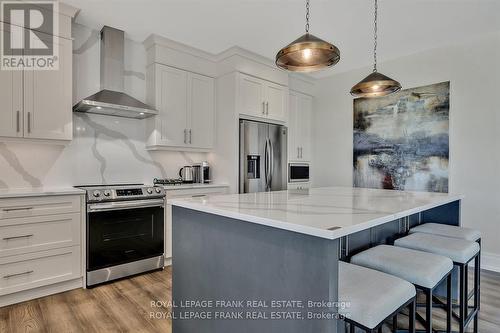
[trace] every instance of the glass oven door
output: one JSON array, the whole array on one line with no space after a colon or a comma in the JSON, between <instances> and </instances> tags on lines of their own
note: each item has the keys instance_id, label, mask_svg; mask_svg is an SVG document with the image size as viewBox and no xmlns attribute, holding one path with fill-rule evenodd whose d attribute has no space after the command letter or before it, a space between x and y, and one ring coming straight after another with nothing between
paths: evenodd
<instances>
[{"instance_id":1,"label":"glass oven door","mask_svg":"<svg viewBox=\"0 0 500 333\"><path fill-rule=\"evenodd\" d=\"M164 255L164 214L163 199L161 205L141 207L123 207L125 202L113 207L109 204L101 204L89 205L87 219L87 271L95 270L157 256Z\"/></svg>"}]
</instances>

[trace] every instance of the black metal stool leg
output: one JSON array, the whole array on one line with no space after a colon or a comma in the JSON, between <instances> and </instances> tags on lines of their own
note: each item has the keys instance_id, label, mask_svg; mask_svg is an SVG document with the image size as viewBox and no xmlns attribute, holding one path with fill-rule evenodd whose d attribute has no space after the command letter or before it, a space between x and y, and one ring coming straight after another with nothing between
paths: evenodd
<instances>
[{"instance_id":1,"label":"black metal stool leg","mask_svg":"<svg viewBox=\"0 0 500 333\"><path fill-rule=\"evenodd\" d=\"M446 331L447 333L451 333L452 312L453 311L452 306L452 296L453 298L452 291L452 274L450 273L447 278L447 299L446 310L447 316L446 327Z\"/></svg>"},{"instance_id":2,"label":"black metal stool leg","mask_svg":"<svg viewBox=\"0 0 500 333\"><path fill-rule=\"evenodd\" d=\"M349 324L350 328L350 333L355 333L355 326L351 323Z\"/></svg>"},{"instance_id":3,"label":"black metal stool leg","mask_svg":"<svg viewBox=\"0 0 500 333\"><path fill-rule=\"evenodd\" d=\"M464 333L465 315L465 309L468 295L467 294L465 290L465 279L466 281L465 265L461 264L459 266L459 278L460 282L459 303L460 314L459 319L459 333Z\"/></svg>"},{"instance_id":4,"label":"black metal stool leg","mask_svg":"<svg viewBox=\"0 0 500 333\"><path fill-rule=\"evenodd\" d=\"M397 324L398 315L396 313L393 317L393 323L392 328L393 332L397 332L398 325Z\"/></svg>"},{"instance_id":5,"label":"black metal stool leg","mask_svg":"<svg viewBox=\"0 0 500 333\"><path fill-rule=\"evenodd\" d=\"M465 314L465 318L467 319L469 312L468 304L469 302L469 283L468 285L469 277L469 265L467 264L465 264L464 269L465 271L464 276L465 274L464 288L465 292L463 293L467 296L464 298L465 304L464 308Z\"/></svg>"},{"instance_id":6,"label":"black metal stool leg","mask_svg":"<svg viewBox=\"0 0 500 333\"><path fill-rule=\"evenodd\" d=\"M415 333L415 322L416 304L416 299L410 303L409 306L409 333Z\"/></svg>"},{"instance_id":7,"label":"black metal stool leg","mask_svg":"<svg viewBox=\"0 0 500 333\"><path fill-rule=\"evenodd\" d=\"M433 303L432 294L432 290L426 290L425 295L426 293L426 321L425 323L426 333L432 333L432 309Z\"/></svg>"},{"instance_id":8,"label":"black metal stool leg","mask_svg":"<svg viewBox=\"0 0 500 333\"><path fill-rule=\"evenodd\" d=\"M476 264L478 268L476 272L478 272L478 285L477 283L478 290L477 305L477 309L480 310L481 303L480 302L480 289L481 281L480 277L481 273L481 239L478 240L478 241L480 248L479 254L478 255L477 262Z\"/></svg>"}]
</instances>

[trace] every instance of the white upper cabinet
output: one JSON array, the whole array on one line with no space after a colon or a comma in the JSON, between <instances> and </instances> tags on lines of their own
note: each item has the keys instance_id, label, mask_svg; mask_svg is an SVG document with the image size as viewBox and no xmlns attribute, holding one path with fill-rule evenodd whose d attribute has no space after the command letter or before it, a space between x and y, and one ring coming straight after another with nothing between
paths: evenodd
<instances>
[{"instance_id":1,"label":"white upper cabinet","mask_svg":"<svg viewBox=\"0 0 500 333\"><path fill-rule=\"evenodd\" d=\"M296 92L291 92L289 96L289 121L288 125L289 129L288 134L288 159L291 161L311 161L311 129L312 107L313 100L311 96Z\"/></svg>"},{"instance_id":2,"label":"white upper cabinet","mask_svg":"<svg viewBox=\"0 0 500 333\"><path fill-rule=\"evenodd\" d=\"M72 42L67 39L57 37L55 42L58 43L59 51L59 68L56 70L24 70L24 136L28 138L39 139L72 140ZM52 40L52 36L47 35L48 40Z\"/></svg>"},{"instance_id":3,"label":"white upper cabinet","mask_svg":"<svg viewBox=\"0 0 500 333\"><path fill-rule=\"evenodd\" d=\"M22 97L22 71L8 71L0 70L0 101L2 101L0 116L0 136L9 137L23 137L23 120Z\"/></svg>"},{"instance_id":4,"label":"white upper cabinet","mask_svg":"<svg viewBox=\"0 0 500 333\"><path fill-rule=\"evenodd\" d=\"M149 127L150 135L148 143L148 147L152 149L194 150L203 151L212 149L215 127L215 94L213 78L159 64L154 64L148 70L148 102L154 105L160 114L149 119Z\"/></svg>"},{"instance_id":5,"label":"white upper cabinet","mask_svg":"<svg viewBox=\"0 0 500 333\"><path fill-rule=\"evenodd\" d=\"M214 98L215 94L214 79L201 75L189 73L188 78L188 124L190 124L189 129L189 145L198 148L210 149L213 148L213 144L215 127L215 107Z\"/></svg>"},{"instance_id":6,"label":"white upper cabinet","mask_svg":"<svg viewBox=\"0 0 500 333\"><path fill-rule=\"evenodd\" d=\"M187 72L165 66L158 66L156 74L157 90L157 102L156 107L159 111L159 115L155 119L158 137L156 143L157 145L161 145L178 147L186 145L187 113L186 115L187 105Z\"/></svg>"},{"instance_id":7,"label":"white upper cabinet","mask_svg":"<svg viewBox=\"0 0 500 333\"><path fill-rule=\"evenodd\" d=\"M285 121L287 113L287 104L288 88L268 81L239 73L239 84L238 89L239 93L238 97L239 103L239 113L244 115L279 121Z\"/></svg>"},{"instance_id":8,"label":"white upper cabinet","mask_svg":"<svg viewBox=\"0 0 500 333\"><path fill-rule=\"evenodd\" d=\"M265 90L264 81L253 77L241 74L239 81L239 85L240 99L239 97L240 105L240 113L243 114L255 116L265 116L265 99L264 92Z\"/></svg>"},{"instance_id":9,"label":"white upper cabinet","mask_svg":"<svg viewBox=\"0 0 500 333\"><path fill-rule=\"evenodd\" d=\"M276 84L270 83L266 83L266 114L268 118L282 121L286 120L286 116L288 92L287 88Z\"/></svg>"},{"instance_id":10,"label":"white upper cabinet","mask_svg":"<svg viewBox=\"0 0 500 333\"><path fill-rule=\"evenodd\" d=\"M38 36L47 44L52 42L57 43L59 51L58 57L59 63L58 69L42 70L35 70L28 68L21 70L0 70L0 99L2 103L2 109L0 113L0 136L4 137L51 140L72 140L72 40L39 33ZM2 24L2 29L10 29L9 24Z\"/></svg>"}]
</instances>

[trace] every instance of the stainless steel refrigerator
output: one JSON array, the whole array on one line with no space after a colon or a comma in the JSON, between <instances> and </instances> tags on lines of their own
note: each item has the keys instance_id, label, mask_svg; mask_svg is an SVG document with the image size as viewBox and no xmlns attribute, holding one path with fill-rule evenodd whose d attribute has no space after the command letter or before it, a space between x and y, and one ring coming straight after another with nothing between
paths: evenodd
<instances>
[{"instance_id":1,"label":"stainless steel refrigerator","mask_svg":"<svg viewBox=\"0 0 500 333\"><path fill-rule=\"evenodd\" d=\"M287 128L284 126L260 122L245 120L240 120L240 175L239 193L246 193L285 190L287 186Z\"/></svg>"}]
</instances>

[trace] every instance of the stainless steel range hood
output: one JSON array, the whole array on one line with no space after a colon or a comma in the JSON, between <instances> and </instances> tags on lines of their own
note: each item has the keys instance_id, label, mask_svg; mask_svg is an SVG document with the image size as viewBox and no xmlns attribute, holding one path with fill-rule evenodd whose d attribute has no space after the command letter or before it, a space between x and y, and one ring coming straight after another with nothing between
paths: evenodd
<instances>
[{"instance_id":1,"label":"stainless steel range hood","mask_svg":"<svg viewBox=\"0 0 500 333\"><path fill-rule=\"evenodd\" d=\"M100 35L101 39L100 74L101 86L101 91L86 98L73 106L73 112L83 112L123 117L143 119L158 114L158 111L123 92L124 54L124 32L104 25Z\"/></svg>"}]
</instances>

